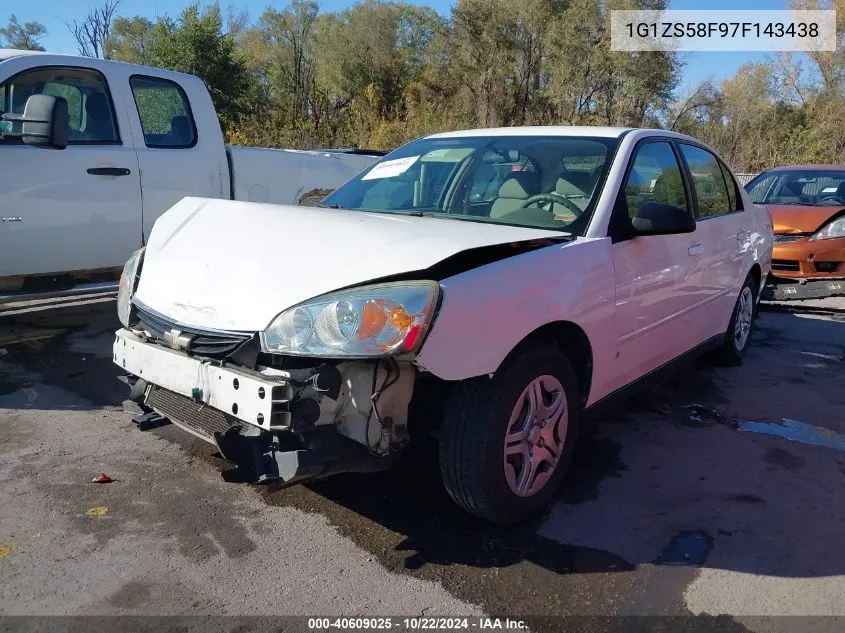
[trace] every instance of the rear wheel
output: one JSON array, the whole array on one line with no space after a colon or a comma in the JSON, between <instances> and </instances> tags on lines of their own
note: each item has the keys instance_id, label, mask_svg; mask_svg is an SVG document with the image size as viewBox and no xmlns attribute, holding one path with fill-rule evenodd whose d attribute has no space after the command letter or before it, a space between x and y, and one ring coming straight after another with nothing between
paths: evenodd
<instances>
[{"instance_id":1,"label":"rear wheel","mask_svg":"<svg viewBox=\"0 0 845 633\"><path fill-rule=\"evenodd\" d=\"M741 364L746 353L756 317L757 297L758 290L756 281L750 274L746 279L740 291L722 346L714 353L714 361L718 364L726 366L736 366Z\"/></svg>"},{"instance_id":2,"label":"rear wheel","mask_svg":"<svg viewBox=\"0 0 845 633\"><path fill-rule=\"evenodd\" d=\"M447 403L440 440L440 463L443 480L450 497L468 512L496 523L509 524L520 522L541 511L553 498L563 479L570 462L577 432L580 409L575 376L566 356L554 348L533 345L516 354L491 378L479 378L464 382L455 388Z\"/></svg>"}]
</instances>

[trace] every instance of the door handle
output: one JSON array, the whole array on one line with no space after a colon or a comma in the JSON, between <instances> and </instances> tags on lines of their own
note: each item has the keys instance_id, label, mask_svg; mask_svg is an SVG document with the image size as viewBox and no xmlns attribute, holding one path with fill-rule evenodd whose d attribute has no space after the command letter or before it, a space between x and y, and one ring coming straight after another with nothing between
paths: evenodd
<instances>
[{"instance_id":1,"label":"door handle","mask_svg":"<svg viewBox=\"0 0 845 633\"><path fill-rule=\"evenodd\" d=\"M123 176L130 175L131 171L125 168L109 167L96 167L87 169L87 173L91 175L104 176Z\"/></svg>"},{"instance_id":2,"label":"door handle","mask_svg":"<svg viewBox=\"0 0 845 633\"><path fill-rule=\"evenodd\" d=\"M698 256L703 254L704 250L700 243L694 243L689 246L688 251L689 256Z\"/></svg>"}]
</instances>

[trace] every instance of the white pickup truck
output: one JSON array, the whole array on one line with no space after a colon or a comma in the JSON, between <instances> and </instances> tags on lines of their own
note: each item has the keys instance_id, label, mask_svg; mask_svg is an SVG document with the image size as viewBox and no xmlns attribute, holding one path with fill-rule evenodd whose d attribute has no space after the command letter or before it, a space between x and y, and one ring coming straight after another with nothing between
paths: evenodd
<instances>
[{"instance_id":1,"label":"white pickup truck","mask_svg":"<svg viewBox=\"0 0 845 633\"><path fill-rule=\"evenodd\" d=\"M297 204L311 190L336 188L375 161L380 152L276 150L225 146L219 121L204 83L194 76L130 64L79 57L0 49L0 306L24 299L115 286L128 255L146 243L156 218L186 196Z\"/></svg>"}]
</instances>

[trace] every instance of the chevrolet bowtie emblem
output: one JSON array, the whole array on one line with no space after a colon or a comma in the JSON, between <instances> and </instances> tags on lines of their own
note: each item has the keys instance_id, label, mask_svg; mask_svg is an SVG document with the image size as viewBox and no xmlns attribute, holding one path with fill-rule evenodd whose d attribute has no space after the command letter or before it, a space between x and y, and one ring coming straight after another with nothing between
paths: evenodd
<instances>
[{"instance_id":1,"label":"chevrolet bowtie emblem","mask_svg":"<svg viewBox=\"0 0 845 633\"><path fill-rule=\"evenodd\" d=\"M171 330L164 332L164 342L170 347L175 350L187 350L193 337L183 334L181 330L171 329Z\"/></svg>"}]
</instances>

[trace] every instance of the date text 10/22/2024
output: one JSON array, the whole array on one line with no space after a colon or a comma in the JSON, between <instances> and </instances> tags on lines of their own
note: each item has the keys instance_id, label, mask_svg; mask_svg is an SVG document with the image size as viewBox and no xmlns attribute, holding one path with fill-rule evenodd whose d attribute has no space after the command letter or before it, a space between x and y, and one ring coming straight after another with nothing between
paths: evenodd
<instances>
[{"instance_id":1,"label":"date text 10/22/2024","mask_svg":"<svg viewBox=\"0 0 845 633\"><path fill-rule=\"evenodd\" d=\"M448 618L432 617L368 617L366 618L308 618L308 629L312 631L349 630L369 631L398 630L524 630L528 626L521 620L506 618L484 617L452 617Z\"/></svg>"}]
</instances>

